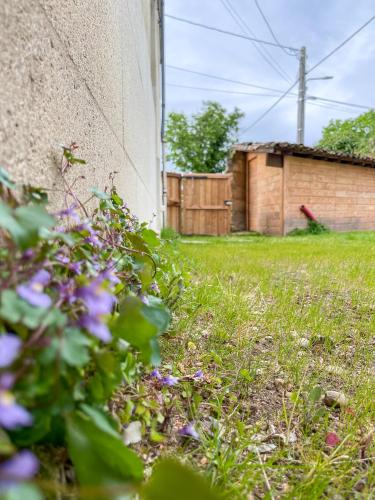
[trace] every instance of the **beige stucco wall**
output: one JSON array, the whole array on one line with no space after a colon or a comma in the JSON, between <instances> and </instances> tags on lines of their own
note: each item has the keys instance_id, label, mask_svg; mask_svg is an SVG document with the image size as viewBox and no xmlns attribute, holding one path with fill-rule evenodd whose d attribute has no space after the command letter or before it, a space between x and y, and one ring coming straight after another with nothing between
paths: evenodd
<instances>
[{"instance_id":1,"label":"beige stucco wall","mask_svg":"<svg viewBox=\"0 0 375 500\"><path fill-rule=\"evenodd\" d=\"M84 174L86 178L78 183L79 196L85 200L88 188L96 186L102 189L107 185L110 172L117 171L116 185L136 214L143 220L149 220L156 211L160 217L159 129L159 70L157 9L155 0L0 0L0 162L19 180L55 189L61 189L62 183L56 164L61 156L61 144L68 145L74 141L80 146L79 155L87 160L88 165L76 167L69 174L70 179ZM57 204L57 191L53 196Z\"/></svg>"},{"instance_id":2,"label":"beige stucco wall","mask_svg":"<svg viewBox=\"0 0 375 500\"><path fill-rule=\"evenodd\" d=\"M306 217L301 213L299 208L303 204L307 206L319 220L335 231L368 230L375 228L375 169L357 166L297 157L284 156L284 200L285 234L295 228L306 227Z\"/></svg>"}]
</instances>

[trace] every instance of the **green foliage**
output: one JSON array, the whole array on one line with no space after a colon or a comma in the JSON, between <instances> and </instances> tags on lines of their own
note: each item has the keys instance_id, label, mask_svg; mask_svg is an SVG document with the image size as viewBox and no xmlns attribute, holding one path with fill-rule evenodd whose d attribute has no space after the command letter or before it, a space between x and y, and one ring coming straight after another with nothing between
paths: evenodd
<instances>
[{"instance_id":1,"label":"green foliage","mask_svg":"<svg viewBox=\"0 0 375 500\"><path fill-rule=\"evenodd\" d=\"M185 114L173 112L169 114L166 131L166 138L169 150L168 159L182 171L203 172L220 172L225 169L231 146L236 142L237 137L239 120L245 115L237 108L229 114L218 102L209 101L204 103L201 112L195 114L189 119Z\"/></svg>"},{"instance_id":2,"label":"green foliage","mask_svg":"<svg viewBox=\"0 0 375 500\"><path fill-rule=\"evenodd\" d=\"M143 477L143 465L141 461L133 451L126 448L123 443L120 435L115 432L107 423L98 425L97 419L80 412L76 412L67 418L67 437L69 453L74 465L77 476L82 485L93 485L112 486L116 484L123 484L128 482L141 481Z\"/></svg>"},{"instance_id":3,"label":"green foliage","mask_svg":"<svg viewBox=\"0 0 375 500\"><path fill-rule=\"evenodd\" d=\"M371 110L355 118L344 120L339 120L331 121L323 130L321 139L316 146L330 151L346 153L352 155L375 156L375 111Z\"/></svg>"},{"instance_id":4,"label":"green foliage","mask_svg":"<svg viewBox=\"0 0 375 500\"><path fill-rule=\"evenodd\" d=\"M99 205L90 218L69 189L65 198L73 197L74 204L54 216L49 215L46 194L39 188L25 187L19 196L12 190L15 186L5 171L0 170L0 338L2 342L19 342L12 358L1 357L0 378L0 488L3 488L2 466L17 455L17 449L32 448L37 454L41 447L66 447L79 486L109 488L100 498L117 498L119 484L123 493L135 488L143 478L143 464L139 457L122 443L120 419L113 419L109 410L110 400L124 383L136 386L144 370L160 361L158 339L168 328L171 317L169 308L176 302L183 288L182 275L170 259L169 242L160 239L154 231L134 218L115 190L105 193L92 189ZM21 485L9 490L8 498L42 498L33 486ZM10 425L3 415L7 406L18 405ZM66 149L63 156L71 165L79 161ZM24 470L19 470L19 478L29 479ZM160 437L156 429L151 429L156 440ZM23 422L16 423L22 410Z\"/></svg>"},{"instance_id":5,"label":"green foliage","mask_svg":"<svg viewBox=\"0 0 375 500\"><path fill-rule=\"evenodd\" d=\"M161 234L160 235L162 239L172 241L177 240L179 239L179 235L173 228L169 227L166 227L161 230Z\"/></svg>"},{"instance_id":6,"label":"green foliage","mask_svg":"<svg viewBox=\"0 0 375 500\"><path fill-rule=\"evenodd\" d=\"M217 492L211 489L206 481L191 470L187 469L177 462L172 460L164 460L157 465L153 476L144 489L144 496L145 500L174 500L178 497L179 500L218 500L223 497Z\"/></svg>"},{"instance_id":7,"label":"green foliage","mask_svg":"<svg viewBox=\"0 0 375 500\"><path fill-rule=\"evenodd\" d=\"M293 230L288 233L288 236L294 236L313 235L317 235L326 233L330 233L330 229L326 226L320 222L308 219L307 226L306 228L302 229L297 228Z\"/></svg>"}]
</instances>

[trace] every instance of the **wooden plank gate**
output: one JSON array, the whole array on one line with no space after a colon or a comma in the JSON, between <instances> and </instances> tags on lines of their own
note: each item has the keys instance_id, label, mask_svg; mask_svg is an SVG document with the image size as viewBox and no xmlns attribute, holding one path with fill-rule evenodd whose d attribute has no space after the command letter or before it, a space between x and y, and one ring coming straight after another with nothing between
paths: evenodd
<instances>
[{"instance_id":1,"label":"wooden plank gate","mask_svg":"<svg viewBox=\"0 0 375 500\"><path fill-rule=\"evenodd\" d=\"M231 184L231 174L188 174L168 173L167 177L168 181L168 210L167 214L168 226L185 235L223 235L230 233L231 221L231 207L232 203Z\"/></svg>"}]
</instances>

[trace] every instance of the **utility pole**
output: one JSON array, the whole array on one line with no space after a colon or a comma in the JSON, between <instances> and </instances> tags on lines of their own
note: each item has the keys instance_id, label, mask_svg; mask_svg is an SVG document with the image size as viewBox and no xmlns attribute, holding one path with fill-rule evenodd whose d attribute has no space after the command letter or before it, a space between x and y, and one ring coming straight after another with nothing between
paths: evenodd
<instances>
[{"instance_id":1,"label":"utility pole","mask_svg":"<svg viewBox=\"0 0 375 500\"><path fill-rule=\"evenodd\" d=\"M299 78L298 101L297 128L297 144L304 144L305 122L305 110L306 88L306 47L301 47L300 51L299 60Z\"/></svg>"}]
</instances>

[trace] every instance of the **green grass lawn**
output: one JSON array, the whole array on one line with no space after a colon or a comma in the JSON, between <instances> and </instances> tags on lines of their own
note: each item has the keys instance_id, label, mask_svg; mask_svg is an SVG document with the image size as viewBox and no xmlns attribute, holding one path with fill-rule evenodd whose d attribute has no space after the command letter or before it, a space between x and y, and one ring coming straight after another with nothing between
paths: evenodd
<instances>
[{"instance_id":1,"label":"green grass lawn","mask_svg":"<svg viewBox=\"0 0 375 500\"><path fill-rule=\"evenodd\" d=\"M161 368L181 377L201 369L206 377L198 383L182 382L182 386L170 388L169 431L163 430L172 437L174 428L193 421L201 439L170 439L161 444L158 452L176 455L200 469L230 498L375 498L375 449L372 437L375 421L375 233L348 233L298 237L273 238L257 236L234 236L223 238L185 238L178 244L180 253L191 273L190 285L184 295L176 313L172 330L163 343L165 365ZM337 390L345 400L340 407L328 407L323 400L324 393Z\"/></svg>"}]
</instances>

